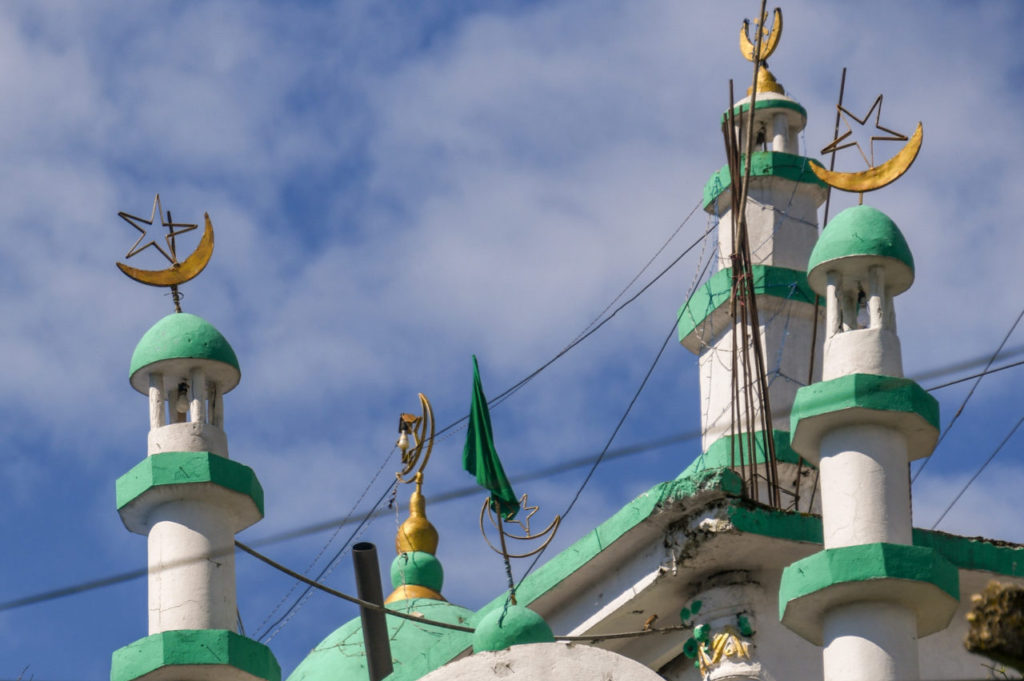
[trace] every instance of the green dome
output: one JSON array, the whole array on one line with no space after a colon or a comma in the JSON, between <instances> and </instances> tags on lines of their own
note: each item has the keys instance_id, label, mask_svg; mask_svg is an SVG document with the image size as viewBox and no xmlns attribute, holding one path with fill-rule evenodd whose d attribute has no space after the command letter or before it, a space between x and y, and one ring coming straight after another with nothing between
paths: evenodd
<instances>
[{"instance_id":1,"label":"green dome","mask_svg":"<svg viewBox=\"0 0 1024 681\"><path fill-rule=\"evenodd\" d=\"M391 564L390 575L392 586L396 589L404 584L424 586L437 592L441 591L443 583L443 568L439 560L432 554L420 551L404 552L397 556Z\"/></svg>"},{"instance_id":2,"label":"green dome","mask_svg":"<svg viewBox=\"0 0 1024 681\"><path fill-rule=\"evenodd\" d=\"M554 636L549 626L541 616L525 606L511 605L506 608L497 608L484 617L477 625L473 638L473 652L502 650L513 645L521 644L554 642Z\"/></svg>"},{"instance_id":3,"label":"green dome","mask_svg":"<svg viewBox=\"0 0 1024 681\"><path fill-rule=\"evenodd\" d=\"M837 271L843 274L864 274L873 265L882 265L886 272L886 287L895 295L909 289L914 277L914 264L913 257L904 237L895 223L884 213L870 206L861 205L846 209L828 223L812 251L808 265L808 282L813 290L820 295L825 294L827 271Z\"/></svg>"},{"instance_id":4,"label":"green dome","mask_svg":"<svg viewBox=\"0 0 1024 681\"><path fill-rule=\"evenodd\" d=\"M156 322L144 335L135 348L130 362L130 381L132 386L144 394L148 392L148 374L141 371L154 363L172 360L202 360L201 366L207 371L208 377L217 382L221 393L229 391L238 384L240 377L240 367L234 351L221 333L212 325L200 317L187 313L173 313ZM187 373L187 365L195 366L196 362L170 362L166 369L172 372L177 371Z\"/></svg>"},{"instance_id":5,"label":"green dome","mask_svg":"<svg viewBox=\"0 0 1024 681\"><path fill-rule=\"evenodd\" d=\"M444 665L472 644L472 634L438 627L388 615L387 623L395 677L403 678L418 678ZM338 628L313 649L288 677L288 681L350 681L368 678L368 674L360 619L357 617ZM472 626L472 611L447 602L430 599L409 599L387 607L404 612L421 614L425 618L463 626Z\"/></svg>"}]
</instances>

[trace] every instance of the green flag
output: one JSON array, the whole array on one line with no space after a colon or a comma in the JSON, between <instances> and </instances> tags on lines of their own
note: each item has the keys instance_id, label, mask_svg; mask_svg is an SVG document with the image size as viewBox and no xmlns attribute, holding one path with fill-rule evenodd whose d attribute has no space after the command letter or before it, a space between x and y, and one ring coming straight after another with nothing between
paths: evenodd
<instances>
[{"instance_id":1,"label":"green flag","mask_svg":"<svg viewBox=\"0 0 1024 681\"><path fill-rule=\"evenodd\" d=\"M520 504L505 474L494 445L487 401L483 393L476 356L473 355L474 373L472 398L466 442L463 453L463 463L464 469L475 476L478 484L490 491L490 506L493 511L500 513L505 520L512 520L519 510Z\"/></svg>"}]
</instances>

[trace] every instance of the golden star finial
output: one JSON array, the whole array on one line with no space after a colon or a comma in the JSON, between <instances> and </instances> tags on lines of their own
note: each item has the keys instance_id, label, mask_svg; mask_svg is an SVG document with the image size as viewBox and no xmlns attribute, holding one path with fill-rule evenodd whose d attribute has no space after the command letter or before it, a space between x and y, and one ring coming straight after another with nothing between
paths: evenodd
<instances>
[{"instance_id":1,"label":"golden star finial","mask_svg":"<svg viewBox=\"0 0 1024 681\"><path fill-rule=\"evenodd\" d=\"M834 153L840 150L855 146L870 169L875 167L873 146L875 141L908 141L908 136L880 125L880 118L883 99L881 93L874 101L872 105L863 117L858 117L841 105L837 107L846 125L846 131L821 150L822 154ZM875 115L875 129L889 134L887 135L874 135L870 137L869 146L870 159L865 153L859 142L855 140L844 143L853 133L853 127L850 122L850 118L861 126L865 126L873 111Z\"/></svg>"}]
</instances>

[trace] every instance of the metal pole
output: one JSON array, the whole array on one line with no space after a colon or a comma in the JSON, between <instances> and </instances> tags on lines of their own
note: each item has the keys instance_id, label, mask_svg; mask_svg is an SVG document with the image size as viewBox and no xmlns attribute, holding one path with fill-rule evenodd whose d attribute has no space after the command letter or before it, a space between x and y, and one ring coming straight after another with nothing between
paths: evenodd
<instances>
[{"instance_id":1,"label":"metal pole","mask_svg":"<svg viewBox=\"0 0 1024 681\"><path fill-rule=\"evenodd\" d=\"M370 681L379 681L393 672L393 668L386 619L386 615L382 611L360 607L360 613L368 671ZM383 606L383 598L379 564L375 544L362 542L353 546L353 559L358 597L363 600Z\"/></svg>"}]
</instances>

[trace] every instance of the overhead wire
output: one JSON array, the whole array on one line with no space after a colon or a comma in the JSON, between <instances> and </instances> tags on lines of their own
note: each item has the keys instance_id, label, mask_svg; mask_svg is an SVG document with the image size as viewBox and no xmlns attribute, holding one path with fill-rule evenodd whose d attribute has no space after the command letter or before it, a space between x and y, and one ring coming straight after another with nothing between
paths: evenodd
<instances>
[{"instance_id":1,"label":"overhead wire","mask_svg":"<svg viewBox=\"0 0 1024 681\"><path fill-rule=\"evenodd\" d=\"M1023 414L1006 436L961 489L950 503L946 507L935 522L930 529L934 530L942 521L953 507L960 499L966 491L980 475L1013 436L1024 421L1024 416Z\"/></svg>"},{"instance_id":2,"label":"overhead wire","mask_svg":"<svg viewBox=\"0 0 1024 681\"><path fill-rule=\"evenodd\" d=\"M0 612L38 604L76 595L145 577L149 569L144 567L77 583L0 602ZM696 439L702 434L695 429L649 442L608 451L604 456L604 461L631 456L678 443ZM327 530L345 522L336 518L261 538L252 542L252 546L264 546ZM566 461L521 477L521 480L541 479L549 476L593 464L600 453ZM1024 365L1022 360L925 388L926 392L934 392L981 376L993 374ZM478 493L480 489L474 485L431 496L431 503L442 503ZM936 377L949 370L961 370L966 368L964 362L958 362L945 368L936 368L920 374ZM357 516L350 521L360 523L383 516L384 512L374 511Z\"/></svg>"},{"instance_id":3,"label":"overhead wire","mask_svg":"<svg viewBox=\"0 0 1024 681\"><path fill-rule=\"evenodd\" d=\"M936 443L935 452L959 418L982 380L984 375L977 378L952 418L940 435ZM1023 307L1015 320L995 351L988 360L985 369L989 369L996 359L1024 316L1024 309ZM925 458L922 464L914 474L911 480L911 485L915 482L930 461L935 457L934 453L930 456Z\"/></svg>"}]
</instances>

